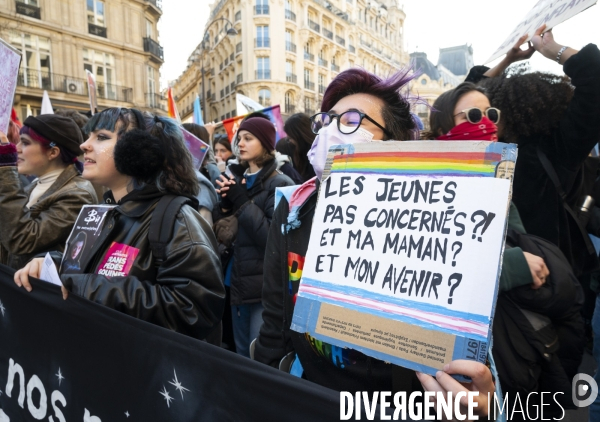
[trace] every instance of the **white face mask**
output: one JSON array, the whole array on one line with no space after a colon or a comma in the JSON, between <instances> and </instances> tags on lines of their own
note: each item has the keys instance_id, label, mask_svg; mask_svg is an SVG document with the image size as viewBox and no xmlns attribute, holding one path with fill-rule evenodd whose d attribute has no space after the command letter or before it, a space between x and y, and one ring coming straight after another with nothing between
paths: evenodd
<instances>
[{"instance_id":1,"label":"white face mask","mask_svg":"<svg viewBox=\"0 0 600 422\"><path fill-rule=\"evenodd\" d=\"M340 132L337 126L337 120L333 120L328 126L321 129L315 139L307 155L310 163L313 167L315 173L319 179L321 179L325 165L328 152L330 147L334 145L352 144L372 141L374 136L368 131L362 128L351 134L344 134ZM340 124L340 127L347 128L349 132L352 128Z\"/></svg>"}]
</instances>

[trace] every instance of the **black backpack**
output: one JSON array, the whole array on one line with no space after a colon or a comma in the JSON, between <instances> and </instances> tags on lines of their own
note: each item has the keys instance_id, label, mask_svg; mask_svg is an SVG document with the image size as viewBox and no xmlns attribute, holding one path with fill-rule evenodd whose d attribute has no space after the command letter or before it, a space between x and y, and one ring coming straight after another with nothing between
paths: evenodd
<instances>
[{"instance_id":1,"label":"black backpack","mask_svg":"<svg viewBox=\"0 0 600 422\"><path fill-rule=\"evenodd\" d=\"M165 195L159 200L157 205L153 212L150 224L148 237L154 258L156 259L156 266L160 265L166 258L166 247L173 235L173 228L178 212L185 203L197 209L197 204L188 197L171 195Z\"/></svg>"}]
</instances>

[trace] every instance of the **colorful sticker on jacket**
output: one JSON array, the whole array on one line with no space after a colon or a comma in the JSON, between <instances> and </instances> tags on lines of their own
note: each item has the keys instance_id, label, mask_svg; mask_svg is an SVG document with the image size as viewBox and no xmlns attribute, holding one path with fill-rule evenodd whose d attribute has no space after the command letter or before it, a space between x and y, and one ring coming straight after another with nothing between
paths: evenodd
<instances>
[{"instance_id":1,"label":"colorful sticker on jacket","mask_svg":"<svg viewBox=\"0 0 600 422\"><path fill-rule=\"evenodd\" d=\"M293 282L299 283L302 276L303 269L304 265L305 257L288 251L288 262L289 282L288 286L290 295L294 295Z\"/></svg>"},{"instance_id":2,"label":"colorful sticker on jacket","mask_svg":"<svg viewBox=\"0 0 600 422\"><path fill-rule=\"evenodd\" d=\"M109 248L98 270L97 274L108 277L128 276L132 266L139 252L139 249L128 245L113 242Z\"/></svg>"}]
</instances>

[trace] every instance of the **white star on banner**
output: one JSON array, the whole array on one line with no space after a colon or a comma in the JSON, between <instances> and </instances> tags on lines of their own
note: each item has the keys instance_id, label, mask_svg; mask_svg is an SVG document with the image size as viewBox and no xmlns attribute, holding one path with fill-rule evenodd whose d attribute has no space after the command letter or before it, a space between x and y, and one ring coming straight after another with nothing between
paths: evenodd
<instances>
[{"instance_id":1,"label":"white star on banner","mask_svg":"<svg viewBox=\"0 0 600 422\"><path fill-rule=\"evenodd\" d=\"M130 415L128 411L126 411L125 414L128 419Z\"/></svg>"},{"instance_id":2,"label":"white star on banner","mask_svg":"<svg viewBox=\"0 0 600 422\"><path fill-rule=\"evenodd\" d=\"M63 379L65 379L61 372L60 367L59 368L58 373L54 375L57 376L59 382L59 386L60 386Z\"/></svg>"},{"instance_id":3,"label":"white star on banner","mask_svg":"<svg viewBox=\"0 0 600 422\"><path fill-rule=\"evenodd\" d=\"M189 392L190 390L182 386L182 384L178 381L175 370L174 371L174 380L169 382L171 384L180 392L183 401L183 391L185 391Z\"/></svg>"},{"instance_id":4,"label":"white star on banner","mask_svg":"<svg viewBox=\"0 0 600 422\"><path fill-rule=\"evenodd\" d=\"M3 317L5 314L5 308L1 300L0 303L0 311L2 314Z\"/></svg>"},{"instance_id":5,"label":"white star on banner","mask_svg":"<svg viewBox=\"0 0 600 422\"><path fill-rule=\"evenodd\" d=\"M163 385L163 391L159 391L159 392L164 398L167 403L167 404L170 409L170 402L175 399L171 397L165 387Z\"/></svg>"}]
</instances>

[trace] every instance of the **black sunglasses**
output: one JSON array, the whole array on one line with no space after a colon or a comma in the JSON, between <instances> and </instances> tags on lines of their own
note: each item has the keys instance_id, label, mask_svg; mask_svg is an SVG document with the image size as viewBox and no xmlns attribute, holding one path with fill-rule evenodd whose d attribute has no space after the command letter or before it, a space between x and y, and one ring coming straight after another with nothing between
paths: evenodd
<instances>
[{"instance_id":1,"label":"black sunglasses","mask_svg":"<svg viewBox=\"0 0 600 422\"><path fill-rule=\"evenodd\" d=\"M357 131L365 118L374 124L384 132L388 137L392 138L394 136L391 133L373 119L366 114L355 110L350 110L340 114L320 112L310 117L311 123L311 128L313 133L317 134L321 128L329 126L333 119L337 119L338 130L344 134L351 134Z\"/></svg>"},{"instance_id":2,"label":"black sunglasses","mask_svg":"<svg viewBox=\"0 0 600 422\"><path fill-rule=\"evenodd\" d=\"M500 110L496 108L491 107L483 111L478 108L474 107L463 110L459 113L453 116L455 117L464 112L467 119L470 123L475 124L481 122L484 114L492 123L497 124L500 119Z\"/></svg>"}]
</instances>

